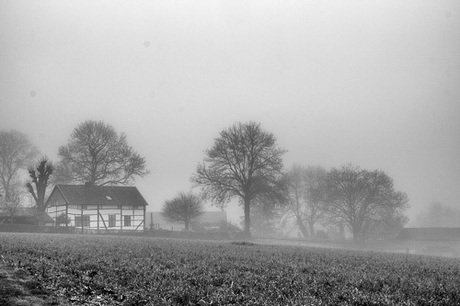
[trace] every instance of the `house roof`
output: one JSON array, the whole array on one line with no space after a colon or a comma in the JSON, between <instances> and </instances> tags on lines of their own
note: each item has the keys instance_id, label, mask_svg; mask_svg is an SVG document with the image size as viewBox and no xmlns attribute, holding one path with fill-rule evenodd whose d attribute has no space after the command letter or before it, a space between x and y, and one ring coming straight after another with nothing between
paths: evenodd
<instances>
[{"instance_id":1,"label":"house roof","mask_svg":"<svg viewBox=\"0 0 460 306\"><path fill-rule=\"evenodd\" d=\"M106 186L84 185L67 185L59 184L54 187L53 193L57 190L61 193L67 203L75 205L123 205L146 206L148 204L136 187L120 186ZM51 195L48 200L48 202L51 198Z\"/></svg>"},{"instance_id":2,"label":"house roof","mask_svg":"<svg viewBox=\"0 0 460 306\"><path fill-rule=\"evenodd\" d=\"M460 240L460 227L447 227L445 228L404 228L397 237L397 239L402 240Z\"/></svg>"}]
</instances>

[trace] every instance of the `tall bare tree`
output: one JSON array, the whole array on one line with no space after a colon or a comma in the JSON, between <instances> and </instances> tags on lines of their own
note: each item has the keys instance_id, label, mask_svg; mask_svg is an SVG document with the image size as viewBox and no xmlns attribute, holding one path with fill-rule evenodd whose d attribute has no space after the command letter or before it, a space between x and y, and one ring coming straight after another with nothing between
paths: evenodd
<instances>
[{"instance_id":1,"label":"tall bare tree","mask_svg":"<svg viewBox=\"0 0 460 306\"><path fill-rule=\"evenodd\" d=\"M287 209L287 214L284 216L285 220L294 217L297 225L300 231L306 239L309 235L308 230L305 224L306 222L304 214L304 211L307 205L305 196L306 190L304 179L304 168L298 165L294 165L288 172L286 175L288 183L288 197L286 209Z\"/></svg>"},{"instance_id":2,"label":"tall bare tree","mask_svg":"<svg viewBox=\"0 0 460 306\"><path fill-rule=\"evenodd\" d=\"M351 230L353 237L355 241L364 239L368 233L369 228L365 223L376 223L395 220L395 216L400 218L407 207L407 194L394 190L393 181L387 174L380 170L368 171L353 165L346 165L339 169L334 168L329 172L328 179L328 185L330 189L329 206L333 215L339 220L345 222Z\"/></svg>"},{"instance_id":3,"label":"tall bare tree","mask_svg":"<svg viewBox=\"0 0 460 306\"><path fill-rule=\"evenodd\" d=\"M38 150L31 142L28 136L25 134L16 130L10 130L6 131L0 131L0 191L3 195L4 203L13 201L12 196L17 193L13 191L20 181L19 172L22 169L26 169L28 165L38 154Z\"/></svg>"},{"instance_id":4,"label":"tall bare tree","mask_svg":"<svg viewBox=\"0 0 460 306\"><path fill-rule=\"evenodd\" d=\"M185 230L189 230L190 222L204 213L201 199L197 196L191 193L186 193L181 192L177 196L170 200L168 200L164 203L162 211L162 215L164 219L169 221L176 222L184 222Z\"/></svg>"},{"instance_id":5,"label":"tall bare tree","mask_svg":"<svg viewBox=\"0 0 460 306\"><path fill-rule=\"evenodd\" d=\"M244 208L244 229L246 237L250 237L250 212L251 202L259 195L272 192L278 189L277 185L282 175L283 164L282 155L286 152L277 146L276 140L273 134L265 131L260 127L260 123L250 122L246 123L238 123L221 132L218 138L216 138L212 147L206 151L206 156L203 163L199 164L192 180L196 186L200 186L204 196L218 206L223 206L236 197Z\"/></svg>"},{"instance_id":6,"label":"tall bare tree","mask_svg":"<svg viewBox=\"0 0 460 306\"><path fill-rule=\"evenodd\" d=\"M294 165L291 170L287 173L288 183L288 199L287 203L288 215L294 216L299 229L304 237L313 237L315 234L315 224L324 219L327 211L327 197L328 193L327 182L327 172L323 167L317 166L311 166L305 167L298 165Z\"/></svg>"},{"instance_id":7,"label":"tall bare tree","mask_svg":"<svg viewBox=\"0 0 460 306\"><path fill-rule=\"evenodd\" d=\"M45 214L46 208L46 204L45 199L46 191L50 177L54 170L54 166L46 157L42 157L38 164L34 166L29 168L29 175L32 180L26 184L27 189L34 199L36 203L39 225L43 225L43 218Z\"/></svg>"},{"instance_id":8,"label":"tall bare tree","mask_svg":"<svg viewBox=\"0 0 460 306\"><path fill-rule=\"evenodd\" d=\"M16 215L21 205L22 200L20 195L21 193L18 188L14 188L10 191L8 200L4 198L2 194L0 194L0 211L2 211L9 215L10 219L10 223L13 223L14 216ZM1 220L0 223L2 222Z\"/></svg>"},{"instance_id":9,"label":"tall bare tree","mask_svg":"<svg viewBox=\"0 0 460 306\"><path fill-rule=\"evenodd\" d=\"M305 215L307 222L309 226L310 235L313 236L315 235L315 229L314 227L317 222L324 220L325 217L328 211L327 201L328 197L327 175L327 171L323 167L317 166L310 166L305 169L304 175L304 179L306 184L306 191L305 195L307 206L305 211Z\"/></svg>"},{"instance_id":10,"label":"tall bare tree","mask_svg":"<svg viewBox=\"0 0 460 306\"><path fill-rule=\"evenodd\" d=\"M100 121L85 121L76 127L72 133L68 144L59 148L58 156L61 160L56 169L56 181L61 182L92 183L96 185L124 185L128 184L133 180L135 176L144 176L149 173L146 169L145 159L138 154L132 147L128 145L125 133L118 134L112 126Z\"/></svg>"}]
</instances>

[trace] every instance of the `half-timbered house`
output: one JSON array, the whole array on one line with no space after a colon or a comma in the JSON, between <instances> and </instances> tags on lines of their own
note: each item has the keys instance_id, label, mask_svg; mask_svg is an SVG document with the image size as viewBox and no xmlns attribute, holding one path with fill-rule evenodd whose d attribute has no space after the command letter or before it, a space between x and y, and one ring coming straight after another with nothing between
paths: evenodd
<instances>
[{"instance_id":1,"label":"half-timbered house","mask_svg":"<svg viewBox=\"0 0 460 306\"><path fill-rule=\"evenodd\" d=\"M68 223L64 226L70 226L83 232L136 231L140 231L144 230L146 209L147 203L136 187L116 186L98 186L88 183L84 185L67 185L59 184L55 186L47 200L47 213L55 222L63 217L67 217Z\"/></svg>"}]
</instances>

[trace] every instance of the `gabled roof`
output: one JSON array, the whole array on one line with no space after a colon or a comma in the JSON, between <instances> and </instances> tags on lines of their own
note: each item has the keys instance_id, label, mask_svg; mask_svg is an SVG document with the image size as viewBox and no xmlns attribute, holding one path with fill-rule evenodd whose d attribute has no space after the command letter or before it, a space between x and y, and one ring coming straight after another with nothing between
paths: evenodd
<instances>
[{"instance_id":1,"label":"gabled roof","mask_svg":"<svg viewBox=\"0 0 460 306\"><path fill-rule=\"evenodd\" d=\"M106 186L84 185L64 185L58 184L53 191L53 193L57 190L61 193L67 203L74 205L120 205L124 206L128 205L141 206L149 205L142 196L136 187L118 186Z\"/></svg>"},{"instance_id":2,"label":"gabled roof","mask_svg":"<svg viewBox=\"0 0 460 306\"><path fill-rule=\"evenodd\" d=\"M402 240L450 240L448 241L455 240L460 240L460 227L447 227L445 228L404 228L397 237L397 239Z\"/></svg>"}]
</instances>

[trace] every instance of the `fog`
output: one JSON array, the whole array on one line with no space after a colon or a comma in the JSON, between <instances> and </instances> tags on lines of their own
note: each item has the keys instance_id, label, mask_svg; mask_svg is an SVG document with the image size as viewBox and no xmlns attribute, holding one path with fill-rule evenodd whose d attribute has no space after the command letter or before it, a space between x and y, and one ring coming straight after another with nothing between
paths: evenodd
<instances>
[{"instance_id":1,"label":"fog","mask_svg":"<svg viewBox=\"0 0 460 306\"><path fill-rule=\"evenodd\" d=\"M408 193L410 225L415 225L418 217L434 201L460 210L460 39L460 2L456 1L288 1L136 1L0 1L0 130L15 129L26 133L45 155L57 162L57 148L67 143L73 129L84 120L101 120L127 134L128 141L146 160L151 174L134 182L148 202L150 211L159 211L165 200L191 188L190 177L221 130L239 121L256 121L276 136L279 146L289 150L284 159L286 169L295 164L334 167L352 163L369 170L382 169L394 179L396 189ZM229 217L238 223L242 211L236 204L228 207Z\"/></svg>"},{"instance_id":2,"label":"fog","mask_svg":"<svg viewBox=\"0 0 460 306\"><path fill-rule=\"evenodd\" d=\"M437 202L435 202L430 204L427 208L418 213L412 220L412 225L416 227L460 227L460 208L447 206Z\"/></svg>"}]
</instances>

